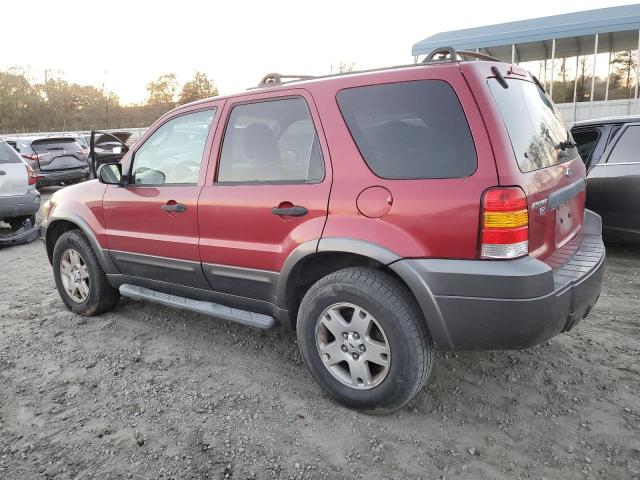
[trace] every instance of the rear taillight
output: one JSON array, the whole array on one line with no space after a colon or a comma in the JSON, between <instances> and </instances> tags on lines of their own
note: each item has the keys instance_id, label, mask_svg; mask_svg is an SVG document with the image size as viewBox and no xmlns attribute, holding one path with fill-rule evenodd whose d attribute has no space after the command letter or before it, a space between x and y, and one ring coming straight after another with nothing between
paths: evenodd
<instances>
[{"instance_id":1,"label":"rear taillight","mask_svg":"<svg viewBox=\"0 0 640 480\"><path fill-rule=\"evenodd\" d=\"M28 165L25 165L27 170L28 178L28 185L35 185L37 180L36 175L32 167Z\"/></svg>"},{"instance_id":2,"label":"rear taillight","mask_svg":"<svg viewBox=\"0 0 640 480\"><path fill-rule=\"evenodd\" d=\"M480 230L480 257L486 259L508 259L520 257L528 254L528 215L526 194L518 187L498 187L485 190L482 200L482 210Z\"/></svg>"}]
</instances>

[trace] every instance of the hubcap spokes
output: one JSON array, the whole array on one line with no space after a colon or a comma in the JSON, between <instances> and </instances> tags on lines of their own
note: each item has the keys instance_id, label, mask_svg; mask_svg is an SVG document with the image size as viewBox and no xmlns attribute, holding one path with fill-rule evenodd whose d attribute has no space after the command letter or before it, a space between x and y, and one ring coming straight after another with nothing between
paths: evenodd
<instances>
[{"instance_id":1,"label":"hubcap spokes","mask_svg":"<svg viewBox=\"0 0 640 480\"><path fill-rule=\"evenodd\" d=\"M353 304L347 303L340 303L327 308L319 319L316 328L316 344L318 352L324 365L333 376L343 384L355 389L370 389L381 383L387 375L391 358L389 346L386 336L379 323L365 310Z\"/></svg>"},{"instance_id":2,"label":"hubcap spokes","mask_svg":"<svg viewBox=\"0 0 640 480\"><path fill-rule=\"evenodd\" d=\"M89 277L87 267L83 259L77 251L73 249L67 249L62 255L60 263L60 274L62 283L65 290L69 297L76 303L83 303L87 298L89 294Z\"/></svg>"}]
</instances>

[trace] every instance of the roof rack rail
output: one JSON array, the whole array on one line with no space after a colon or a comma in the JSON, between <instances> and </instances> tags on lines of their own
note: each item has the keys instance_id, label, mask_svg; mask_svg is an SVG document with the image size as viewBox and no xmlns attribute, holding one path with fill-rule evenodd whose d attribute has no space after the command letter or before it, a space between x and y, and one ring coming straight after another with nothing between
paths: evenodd
<instances>
[{"instance_id":1,"label":"roof rack rail","mask_svg":"<svg viewBox=\"0 0 640 480\"><path fill-rule=\"evenodd\" d=\"M457 50L452 47L440 47L431 51L421 63L444 62L457 62L459 57L464 60L470 58L481 60L495 61L503 63L502 60L489 55L477 52L462 50Z\"/></svg>"},{"instance_id":2,"label":"roof rack rail","mask_svg":"<svg viewBox=\"0 0 640 480\"><path fill-rule=\"evenodd\" d=\"M277 73L269 73L262 78L258 85L260 87L279 84L283 83L283 79L289 79L302 80L314 78L313 76L309 75L286 75Z\"/></svg>"}]
</instances>

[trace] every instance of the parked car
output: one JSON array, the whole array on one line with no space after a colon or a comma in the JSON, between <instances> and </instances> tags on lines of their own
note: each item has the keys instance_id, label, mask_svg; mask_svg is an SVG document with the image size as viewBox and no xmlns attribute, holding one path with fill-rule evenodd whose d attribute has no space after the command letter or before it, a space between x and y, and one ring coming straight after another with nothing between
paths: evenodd
<instances>
[{"instance_id":1,"label":"parked car","mask_svg":"<svg viewBox=\"0 0 640 480\"><path fill-rule=\"evenodd\" d=\"M63 184L68 185L89 178L88 150L78 143L74 137L68 136L59 136L57 137L26 137L5 138L6 142L12 146L33 169L36 175L36 185L40 187Z\"/></svg>"},{"instance_id":2,"label":"parked car","mask_svg":"<svg viewBox=\"0 0 640 480\"><path fill-rule=\"evenodd\" d=\"M0 139L0 220L9 224L12 230L17 230L21 228L26 220L30 221L31 225L35 225L35 215L40 207L40 195L35 186L36 180L35 173L32 168L23 161L13 148Z\"/></svg>"},{"instance_id":3,"label":"parked car","mask_svg":"<svg viewBox=\"0 0 640 480\"><path fill-rule=\"evenodd\" d=\"M88 135L84 135L83 139L89 146L89 159L92 173L95 176L97 170L102 164L119 162L124 155L130 148L126 143L132 135L128 132L107 132L93 131Z\"/></svg>"},{"instance_id":4,"label":"parked car","mask_svg":"<svg viewBox=\"0 0 640 480\"><path fill-rule=\"evenodd\" d=\"M464 52L464 58L480 57L484 61L464 61L450 48L445 60L436 51L425 64L288 82L272 74L255 90L183 105L161 117L117 164L101 166L98 179L56 192L44 207L43 236L62 302L77 315L96 315L115 308L120 295L167 305L262 329L294 327L305 364L325 391L344 406L368 412L387 412L404 406L428 380L436 351L511 349L533 346L571 329L588 314L600 294L605 254L599 216L585 209L585 167L561 118L534 78L521 68Z\"/></svg>"},{"instance_id":5,"label":"parked car","mask_svg":"<svg viewBox=\"0 0 640 480\"><path fill-rule=\"evenodd\" d=\"M597 119L578 122L572 128L572 133L582 158L588 170L588 184L586 204L588 208L596 212L602 217L603 227L603 234L606 240L615 242L640 244L640 116L628 116Z\"/></svg>"}]
</instances>

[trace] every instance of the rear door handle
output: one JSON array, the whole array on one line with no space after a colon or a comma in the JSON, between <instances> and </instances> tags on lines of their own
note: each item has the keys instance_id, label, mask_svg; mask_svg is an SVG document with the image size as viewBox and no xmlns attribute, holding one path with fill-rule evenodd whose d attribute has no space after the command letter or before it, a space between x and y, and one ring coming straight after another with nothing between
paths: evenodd
<instances>
[{"instance_id":1,"label":"rear door handle","mask_svg":"<svg viewBox=\"0 0 640 480\"><path fill-rule=\"evenodd\" d=\"M297 217L307 215L308 211L305 207L301 206L291 206L293 207L283 208L276 207L272 208L272 214L280 216L292 216Z\"/></svg>"},{"instance_id":2,"label":"rear door handle","mask_svg":"<svg viewBox=\"0 0 640 480\"><path fill-rule=\"evenodd\" d=\"M187 210L187 206L183 204L179 203L175 203L171 204L166 204L161 206L161 210L169 212L174 212L181 213L186 211Z\"/></svg>"}]
</instances>

